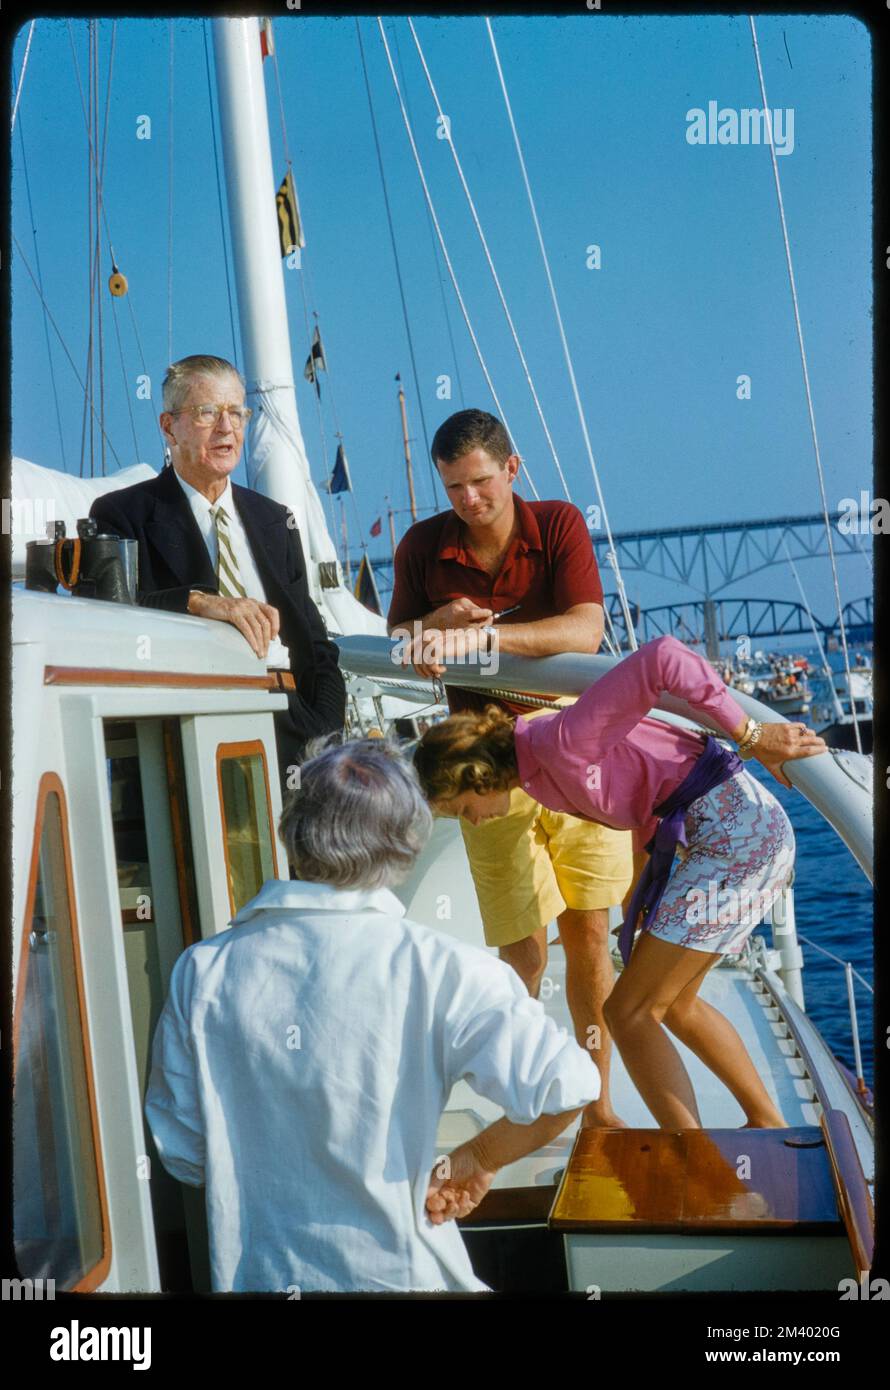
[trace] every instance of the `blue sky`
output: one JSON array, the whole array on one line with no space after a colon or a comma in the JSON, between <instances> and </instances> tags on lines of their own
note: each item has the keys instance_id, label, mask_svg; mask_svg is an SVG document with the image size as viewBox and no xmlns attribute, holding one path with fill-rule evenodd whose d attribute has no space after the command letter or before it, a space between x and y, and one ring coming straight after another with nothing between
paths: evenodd
<instances>
[{"instance_id":1,"label":"blue sky","mask_svg":"<svg viewBox=\"0 0 890 1390\"><path fill-rule=\"evenodd\" d=\"M755 107L761 100L746 17L618 17L585 14L569 18L498 18L495 31L544 231L613 530L815 512L819 495L769 155L764 145L689 145L686 114L692 107ZM393 501L407 506L394 375L405 379L420 506L434 504L399 301L353 18L315 19L285 15L274 23L287 126L307 240L303 260L309 308L318 311L330 370L321 384L329 470L334 429L343 433L358 505L348 513L352 541ZM757 19L769 105L794 110L794 150L779 160L830 506L871 486L871 69L869 33L854 19L788 16ZM483 20L419 18L418 29L575 501L583 510L595 496ZM106 155L105 203L119 268L125 273L156 398L168 358L169 34L167 21L121 20L117 25ZM13 228L32 266L36 258L21 161L24 141L45 296L82 375L86 356L87 290L86 139L68 29L62 20L38 20L13 145ZM202 350L240 358L230 328L201 20L175 21L173 113L173 358ZM375 22L361 20L429 431L462 404L494 408L434 243ZM513 433L542 496L563 494L511 342L405 20L388 20L425 168L461 286ZM39 300L17 256L13 259L13 448L20 456L63 467ZM156 401L136 400L135 379L142 369L128 309L118 315L126 366L126 389L105 290L106 429L122 462L161 463ZM314 394L301 377L308 345L298 271L286 273L299 409L314 479L326 476ZM68 471L80 470L82 395L70 367L51 334ZM833 604L827 558L798 566L814 609L828 618ZM775 569L738 583L734 592L797 599L788 570ZM633 574L627 589L646 606L681 599L678 587ZM844 600L870 591L870 572L863 557L839 560ZM273 73L265 63L276 175L285 168ZM113 22L100 22L100 91L103 106ZM87 24L71 25L84 82ZM437 377L452 376L452 401L436 399ZM751 400L737 400L736 378L751 375ZM587 269L586 247L602 247L602 269ZM152 119L152 140L136 140L139 115ZM19 72L24 30L13 54Z\"/></svg>"}]
</instances>

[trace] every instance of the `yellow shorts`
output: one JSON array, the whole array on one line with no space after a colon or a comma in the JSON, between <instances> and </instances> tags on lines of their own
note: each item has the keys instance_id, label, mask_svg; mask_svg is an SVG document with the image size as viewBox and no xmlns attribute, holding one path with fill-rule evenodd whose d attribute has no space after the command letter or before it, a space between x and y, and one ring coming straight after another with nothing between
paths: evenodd
<instances>
[{"instance_id":1,"label":"yellow shorts","mask_svg":"<svg viewBox=\"0 0 890 1390\"><path fill-rule=\"evenodd\" d=\"M482 918L486 943L493 947L507 946L528 937L569 908L580 910L604 909L621 903L633 879L632 833L548 810L518 787L511 791L509 814L474 825L462 818L459 822L468 856ZM525 719L552 711L531 710Z\"/></svg>"}]
</instances>

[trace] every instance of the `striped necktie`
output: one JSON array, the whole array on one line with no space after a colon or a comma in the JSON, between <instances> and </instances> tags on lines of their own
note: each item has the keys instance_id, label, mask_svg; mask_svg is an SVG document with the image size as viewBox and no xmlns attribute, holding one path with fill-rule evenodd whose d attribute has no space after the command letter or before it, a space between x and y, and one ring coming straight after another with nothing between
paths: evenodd
<instances>
[{"instance_id":1,"label":"striped necktie","mask_svg":"<svg viewBox=\"0 0 890 1390\"><path fill-rule=\"evenodd\" d=\"M241 577L228 526L227 512L219 504L212 512L217 538L217 574L219 593L223 596L235 598L247 596Z\"/></svg>"}]
</instances>

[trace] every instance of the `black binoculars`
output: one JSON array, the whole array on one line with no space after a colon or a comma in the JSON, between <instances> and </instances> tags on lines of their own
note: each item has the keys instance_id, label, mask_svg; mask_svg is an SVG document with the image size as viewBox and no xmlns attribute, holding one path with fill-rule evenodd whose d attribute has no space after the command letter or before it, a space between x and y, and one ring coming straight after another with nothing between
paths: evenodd
<instances>
[{"instance_id":1,"label":"black binoculars","mask_svg":"<svg viewBox=\"0 0 890 1390\"><path fill-rule=\"evenodd\" d=\"M27 542L25 588L49 593L57 593L59 584L75 596L136 605L137 600L138 550L137 541L100 533L96 520L84 518L77 520L77 537L67 539L64 520L48 524L47 539Z\"/></svg>"}]
</instances>

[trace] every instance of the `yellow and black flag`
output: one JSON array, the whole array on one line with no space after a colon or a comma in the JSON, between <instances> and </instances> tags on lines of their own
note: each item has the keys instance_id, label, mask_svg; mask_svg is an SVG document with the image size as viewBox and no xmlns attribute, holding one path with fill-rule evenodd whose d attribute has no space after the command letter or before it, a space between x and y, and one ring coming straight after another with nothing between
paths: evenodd
<instances>
[{"instance_id":1,"label":"yellow and black flag","mask_svg":"<svg viewBox=\"0 0 890 1390\"><path fill-rule=\"evenodd\" d=\"M317 374L319 370L327 370L326 361L318 327L316 326L313 335L311 349L304 368L304 376L310 383L315 385L317 393L320 400L320 386Z\"/></svg>"},{"instance_id":2,"label":"yellow and black flag","mask_svg":"<svg viewBox=\"0 0 890 1390\"><path fill-rule=\"evenodd\" d=\"M289 168L276 194L276 204L281 252L282 259L297 249L305 246L295 186L292 172Z\"/></svg>"},{"instance_id":3,"label":"yellow and black flag","mask_svg":"<svg viewBox=\"0 0 890 1390\"><path fill-rule=\"evenodd\" d=\"M382 609L374 575L370 562L366 554L362 558L354 590L355 597L371 612L382 616Z\"/></svg>"}]
</instances>

